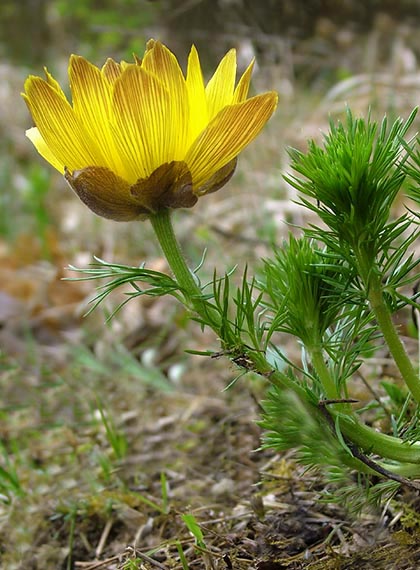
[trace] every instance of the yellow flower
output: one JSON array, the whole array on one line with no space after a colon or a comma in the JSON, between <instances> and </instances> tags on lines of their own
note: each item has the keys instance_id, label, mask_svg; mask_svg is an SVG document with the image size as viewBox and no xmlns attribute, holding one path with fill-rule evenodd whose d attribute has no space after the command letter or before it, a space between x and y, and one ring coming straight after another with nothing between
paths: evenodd
<instances>
[{"instance_id":1,"label":"yellow flower","mask_svg":"<svg viewBox=\"0 0 420 570\"><path fill-rule=\"evenodd\" d=\"M56 80L46 71L46 80L32 75L26 80L24 97L36 126L27 131L27 135L42 156L61 172L82 201L98 215L118 221L143 219L163 208L192 207L201 195L217 190L229 180L236 166L236 157L259 133L275 109L278 97L273 91L247 99L253 63L246 70L235 87L236 67L236 54L234 49L225 55L210 81L205 86L197 51L193 46L189 55L186 78L172 52L158 41L149 40L143 60L136 58L134 63L117 63L109 58L101 70L80 56L70 56L69 75L73 105L69 102Z\"/></svg>"}]
</instances>

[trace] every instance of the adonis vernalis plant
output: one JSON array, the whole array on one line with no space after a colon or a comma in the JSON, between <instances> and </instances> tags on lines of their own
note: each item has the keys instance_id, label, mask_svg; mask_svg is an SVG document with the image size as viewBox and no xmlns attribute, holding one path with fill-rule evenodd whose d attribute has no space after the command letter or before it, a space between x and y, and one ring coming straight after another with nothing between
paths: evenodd
<instances>
[{"instance_id":1,"label":"adonis vernalis plant","mask_svg":"<svg viewBox=\"0 0 420 570\"><path fill-rule=\"evenodd\" d=\"M402 484L420 488L420 426L419 421L420 385L418 362L409 355L392 315L406 308L419 310L418 294L412 289L419 276L419 261L412 246L419 237L419 215L409 208L394 220L393 206L404 187L419 202L420 156L415 147L419 140L405 140L416 114L415 110L405 122L399 119L392 125L354 118L349 110L346 122L333 125L322 146L310 141L307 152L290 150L292 173L285 177L300 193L302 206L316 213L323 223L302 229L301 237L293 237L277 248L252 280L245 271L240 288L232 290L229 273L221 277L215 275L211 288L201 286L198 270L191 272L178 244L171 221L172 209L194 206L201 195L220 189L232 176L240 151L257 136L276 108L277 95L272 92L248 98L252 62L236 85L236 57L233 49L222 60L210 81L205 86L196 49L192 48L185 77L174 55L159 42L149 41L144 57L131 63L108 61L100 70L81 57L71 56L69 72L73 103L69 103L58 84L47 71L45 79L31 76L26 82L24 96L36 125L27 133L39 152L63 175L84 203L96 214L119 221L149 219L174 276L140 267L131 267L99 260L82 271L82 279L107 279L99 289L94 306L122 284L131 284L134 290L127 297L170 294L186 305L195 319L216 331L224 352L239 368L262 375L270 386L263 407L264 445L278 449L295 449L298 459L307 465L322 467L332 480L342 482L336 491L354 498L355 487L341 484L355 470L375 500ZM375 393L382 388L382 398L366 403L371 413L367 418L350 391L361 364L385 344L400 374L393 385L371 377ZM290 362L282 346L283 334L293 336L301 347L302 362ZM372 424L372 409L376 410L375 419L387 419L389 428L380 433ZM374 484L372 476L381 476L386 483Z\"/></svg>"}]
</instances>

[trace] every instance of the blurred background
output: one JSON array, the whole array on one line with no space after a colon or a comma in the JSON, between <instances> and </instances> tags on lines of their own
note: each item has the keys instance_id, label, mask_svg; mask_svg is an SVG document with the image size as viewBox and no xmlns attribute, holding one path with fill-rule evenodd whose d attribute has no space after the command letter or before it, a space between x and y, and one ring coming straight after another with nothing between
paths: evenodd
<instances>
[{"instance_id":1,"label":"blurred background","mask_svg":"<svg viewBox=\"0 0 420 570\"><path fill-rule=\"evenodd\" d=\"M133 52L142 55L148 38L159 38L175 52L184 67L191 44L195 43L208 78L222 56L233 46L238 52L239 72L255 57L253 91L278 90L280 108L259 139L243 153L234 179L223 191L203 199L195 210L177 213L181 236L196 236L185 245L194 264L207 246L210 274L214 263L224 271L228 265L261 256L267 243L278 240L289 230L284 221L300 223L302 212L293 202L294 196L281 177L287 166L287 146L305 148L307 138L319 138L328 126L329 117L340 117L349 104L356 114L371 112L374 117L405 115L419 102L420 0L391 1L271 0L256 2L249 0L24 0L18 2L3 0L0 7L0 259L3 276L0 291L25 304L25 309L40 311L37 318L57 304L85 300L86 290L74 284L63 284L60 280L67 264L86 265L93 255L123 262L157 258L158 254L147 224L117 224L95 217L79 203L60 176L40 158L23 133L33 124L20 95L27 74L42 75L44 66L57 78L68 94L67 68L69 53L79 53L101 67L107 57L131 60ZM57 330L44 331L47 342L57 343ZM4 319L10 320L11 300L5 296ZM48 287L56 288L56 296L64 295L64 299L51 300ZM70 319L71 309L63 311Z\"/></svg>"},{"instance_id":2,"label":"blurred background","mask_svg":"<svg viewBox=\"0 0 420 570\"><path fill-rule=\"evenodd\" d=\"M59 175L41 160L23 134L33 124L20 95L27 74L42 75L45 65L68 93L67 68L69 53L78 53L100 66L106 58L131 59L133 53L142 54L149 37L159 38L175 52L184 67L191 44L197 45L207 78L227 49L237 48L240 72L254 56L257 63L253 80L253 91L278 90L280 99L279 110L258 142L245 151L233 181L222 192L201 201L199 208L179 214L187 236L194 227L198 239L191 247L201 251L217 234L216 250L221 237L234 239L238 256L244 244L251 243L251 254L258 243L251 240L269 241L285 230L282 220L289 215L299 215L280 173L287 167L286 146L305 147L307 137L319 138L321 130L326 128L330 116L340 116L348 103L356 113L365 113L370 109L374 117L405 115L419 102L420 76L418 71L420 0L403 0L397 4L390 0L348 0L338 3L333 0L265 0L261 2L245 0L23 0L18 2L3 0L0 6L0 235L4 249L15 248L14 263L24 264L32 256L51 263L63 254L66 262L87 252L114 257L114 248L124 248L137 259L150 255L148 224L122 226L95 218L78 203ZM226 258L214 255L225 266Z\"/></svg>"},{"instance_id":3,"label":"blurred background","mask_svg":"<svg viewBox=\"0 0 420 570\"><path fill-rule=\"evenodd\" d=\"M3 0L0 7L0 63L1 194L0 235L12 241L28 229L47 255L46 233L54 234L54 230L67 231L75 239L74 199L50 168L37 158L36 153L24 136L24 130L31 125L31 120L19 96L26 74L42 74L45 65L66 89L69 53L79 53L100 66L106 58L131 59L133 53L142 54L146 41L151 37L159 38L175 52L184 66L191 44L198 48L207 78L227 49L237 47L240 72L254 56L257 64L253 82L255 92L270 89L278 90L280 97L279 111L266 133L264 144L251 146L236 177L236 183L249 174L253 178L245 185L253 196L262 192L260 176L264 178L264 202L283 193L285 188L279 172L285 161L285 145L301 146L307 137L316 137L331 113L341 114L347 102L358 112L366 112L370 108L375 116L386 112L391 116L405 113L418 102L419 76L417 71L420 48L419 24L420 4L418 0L404 0L400 2L347 0L338 4L332 0L263 1L257 3L250 0L22 0L18 2ZM104 224L114 229L114 224L96 220L87 222L88 227Z\"/></svg>"},{"instance_id":4,"label":"blurred background","mask_svg":"<svg viewBox=\"0 0 420 570\"><path fill-rule=\"evenodd\" d=\"M3 400L0 411L0 445L3 468L17 471L15 485L0 476L0 492L9 506L12 497L31 489L32 503L25 532L19 532L20 562L34 539L37 514L45 522L46 513L73 512L68 504L115 483L109 465L118 454L110 443L98 409L115 418L135 453L140 430L129 423L140 414L149 423L170 412L153 394L178 392L182 409L193 395L215 396L236 374L218 362L185 355L185 349L218 350L217 339L189 323L184 310L171 299L135 300L105 324L107 316L126 297L119 291L89 317L83 317L95 292L91 283L62 280L76 275L67 266L87 267L95 255L105 260L136 265L146 260L149 267L167 271L147 222L120 224L97 218L78 201L59 174L42 160L23 133L33 125L20 94L27 74L42 75L45 65L68 93L67 65L70 53L78 53L101 67L107 57L130 60L133 53L142 55L148 38L161 39L178 57L184 68L192 42L197 46L207 79L225 52L236 47L240 71L256 57L252 91L278 90L279 109L260 137L241 156L233 180L219 192L203 198L193 210L176 212L174 224L192 266L196 266L207 248L202 278L211 277L214 265L222 273L235 266L257 268L259 259L295 225L310 222L281 175L288 169L287 146L305 149L307 138L321 139L330 119L343 117L348 104L356 115L371 112L373 118L407 116L420 101L420 0L199 0L2 0L0 7L0 379ZM0 529L0 540L15 532L17 515L9 512ZM4 545L9 568L20 567ZM123 473L127 481L132 475L132 466ZM67 543L63 534L56 538L57 544ZM153 457L154 473L159 470L159 462ZM258 446L258 436L245 447ZM79 557L91 555L80 547ZM145 412L145 396L151 404ZM235 399L235 389L226 398Z\"/></svg>"}]
</instances>

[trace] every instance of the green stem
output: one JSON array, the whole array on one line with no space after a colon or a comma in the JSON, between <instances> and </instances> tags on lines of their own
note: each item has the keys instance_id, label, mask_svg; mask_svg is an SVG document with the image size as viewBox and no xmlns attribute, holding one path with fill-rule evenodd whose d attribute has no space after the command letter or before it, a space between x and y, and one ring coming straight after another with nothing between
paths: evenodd
<instances>
[{"instance_id":1,"label":"green stem","mask_svg":"<svg viewBox=\"0 0 420 570\"><path fill-rule=\"evenodd\" d=\"M367 453L373 453L387 459L404 463L420 464L420 444L406 442L399 438L381 433L359 422L355 415L351 416L340 414L338 422L341 431L347 437L356 445Z\"/></svg>"},{"instance_id":2,"label":"green stem","mask_svg":"<svg viewBox=\"0 0 420 570\"><path fill-rule=\"evenodd\" d=\"M188 267L174 232L171 219L171 214L169 209L163 209L152 215L150 218L151 223L162 250L181 290L188 304L203 320L207 324L218 334L220 329L220 320L219 316L204 299L202 292L195 279L192 273Z\"/></svg>"},{"instance_id":3,"label":"green stem","mask_svg":"<svg viewBox=\"0 0 420 570\"><path fill-rule=\"evenodd\" d=\"M392 463L384 461L378 461L378 464L385 469L397 475L410 478L419 478L420 474L420 468L418 464L404 463L403 464L397 463Z\"/></svg>"},{"instance_id":4,"label":"green stem","mask_svg":"<svg viewBox=\"0 0 420 570\"><path fill-rule=\"evenodd\" d=\"M355 252L359 274L363 281L367 291L367 297L380 329L391 354L399 370L402 377L416 402L420 404L420 378L416 372L392 321L391 314L384 300L380 273L378 273L369 260L369 256L360 248L355 248Z\"/></svg>"},{"instance_id":5,"label":"green stem","mask_svg":"<svg viewBox=\"0 0 420 570\"><path fill-rule=\"evenodd\" d=\"M383 434L361 423L349 404L338 402L328 407L333 419L339 417L339 427L343 434L350 441L362 449L367 453L373 453L392 460L403 462L416 463L420 463L420 445L407 443L396 437ZM321 349L315 349L311 351L311 360L324 389L326 397L332 400L340 398L340 395L326 363Z\"/></svg>"},{"instance_id":6,"label":"green stem","mask_svg":"<svg viewBox=\"0 0 420 570\"><path fill-rule=\"evenodd\" d=\"M326 364L322 351L319 347L310 351L311 359L313 365L318 376L320 380L325 393L325 397L332 400L341 398L335 383Z\"/></svg>"},{"instance_id":7,"label":"green stem","mask_svg":"<svg viewBox=\"0 0 420 570\"><path fill-rule=\"evenodd\" d=\"M411 443L405 442L401 439L381 433L372 428L361 423L358 418L354 413L348 413L346 408L343 406L339 408L340 404L333 404L327 407L331 414L333 421L338 417L338 427L346 438L366 453L372 453L389 460L418 465L420 464L420 443ZM272 371L270 375L264 370L258 369L258 371L268 377L271 383L279 386L283 389L288 389L294 391L301 401L311 406L313 415L320 417L321 421L325 421L321 413L320 407L308 401L308 397L304 388L291 380L287 375L278 370ZM341 413L344 407L345 413Z\"/></svg>"},{"instance_id":8,"label":"green stem","mask_svg":"<svg viewBox=\"0 0 420 570\"><path fill-rule=\"evenodd\" d=\"M370 288L368 295L369 301L385 340L399 370L402 377L416 402L420 404L420 380L416 372L392 321L390 312L384 301L382 292L380 286Z\"/></svg>"}]
</instances>

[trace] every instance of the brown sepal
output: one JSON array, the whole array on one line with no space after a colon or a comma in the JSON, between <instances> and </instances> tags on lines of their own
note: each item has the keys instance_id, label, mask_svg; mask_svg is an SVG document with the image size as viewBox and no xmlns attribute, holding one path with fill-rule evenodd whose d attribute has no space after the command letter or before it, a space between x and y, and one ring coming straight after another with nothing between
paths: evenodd
<instances>
[{"instance_id":1,"label":"brown sepal","mask_svg":"<svg viewBox=\"0 0 420 570\"><path fill-rule=\"evenodd\" d=\"M159 166L149 177L142 179L131 185L108 168L93 166L78 170L71 173L66 167L65 172L65 178L71 187L79 197L83 203L99 216L117 221L130 221L140 219L146 219L151 214L166 208L189 208L196 204L198 197L193 193L191 174L186 164L181 161L173 161Z\"/></svg>"},{"instance_id":2,"label":"brown sepal","mask_svg":"<svg viewBox=\"0 0 420 570\"><path fill-rule=\"evenodd\" d=\"M186 164L181 161L171 161L173 162L163 164L156 169L148 178L140 179L131 187L130 191L132 195L141 206L153 213L165 208L188 208L194 206L198 199L192 190L192 181L191 174Z\"/></svg>"},{"instance_id":3,"label":"brown sepal","mask_svg":"<svg viewBox=\"0 0 420 570\"><path fill-rule=\"evenodd\" d=\"M234 173L237 163L237 158L234 158L223 167L216 172L211 178L197 189L195 193L199 196L202 196L206 194L215 192L224 186L230 179Z\"/></svg>"},{"instance_id":4,"label":"brown sepal","mask_svg":"<svg viewBox=\"0 0 420 570\"><path fill-rule=\"evenodd\" d=\"M142 206L131 193L129 183L107 168L94 166L84 168L71 173L66 167L65 172L65 178L71 187L79 197L84 204L96 214L105 218L117 221L129 221L139 219L146 219L149 213L148 209Z\"/></svg>"}]
</instances>

